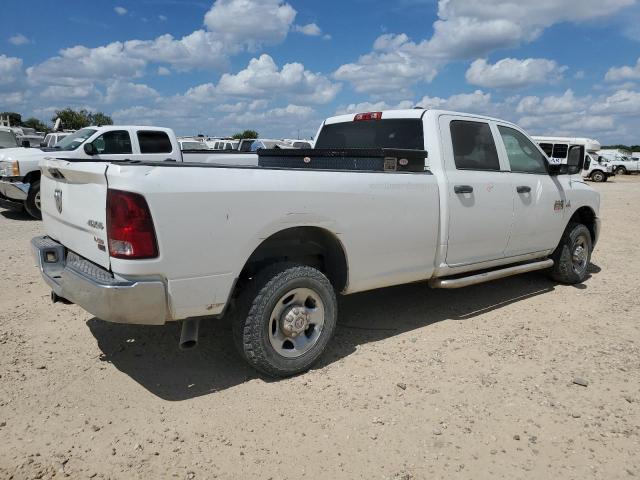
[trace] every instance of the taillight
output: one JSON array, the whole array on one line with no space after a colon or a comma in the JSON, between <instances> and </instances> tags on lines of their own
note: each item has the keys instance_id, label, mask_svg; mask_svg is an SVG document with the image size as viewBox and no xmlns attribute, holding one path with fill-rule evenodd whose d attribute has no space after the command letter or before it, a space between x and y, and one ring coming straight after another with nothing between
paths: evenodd
<instances>
[{"instance_id":1,"label":"taillight","mask_svg":"<svg viewBox=\"0 0 640 480\"><path fill-rule=\"evenodd\" d=\"M368 112L366 113L359 113L355 115L354 120L355 121L377 120L380 120L382 117L382 112Z\"/></svg>"},{"instance_id":2,"label":"taillight","mask_svg":"<svg viewBox=\"0 0 640 480\"><path fill-rule=\"evenodd\" d=\"M109 189L107 195L107 231L110 256L123 259L143 259L154 258L158 256L158 249L152 217L147 203L144 197L140 194L118 190Z\"/></svg>"}]
</instances>

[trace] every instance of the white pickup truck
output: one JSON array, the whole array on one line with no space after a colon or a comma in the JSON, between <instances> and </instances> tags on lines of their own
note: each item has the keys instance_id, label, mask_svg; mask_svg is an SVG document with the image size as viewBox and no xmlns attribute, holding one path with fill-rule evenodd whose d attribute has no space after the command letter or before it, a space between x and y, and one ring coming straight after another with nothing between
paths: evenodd
<instances>
[{"instance_id":1,"label":"white pickup truck","mask_svg":"<svg viewBox=\"0 0 640 480\"><path fill-rule=\"evenodd\" d=\"M255 368L270 375L285 376L307 370L325 349L334 331L337 318L336 292L346 294L424 280L433 288L457 288L520 273L546 269L560 282L579 283L586 278L590 258L600 230L599 194L581 179L583 147L573 147L566 165L550 165L541 149L517 125L492 118L444 111L415 109L365 113L328 118L320 128L314 150L261 150L259 165L231 167L200 163L42 160L42 203L46 236L33 238L32 245L42 277L51 288L53 301L73 302L105 321L159 325L183 319L181 346L196 344L199 318L232 315L235 341L242 356Z\"/></svg>"},{"instance_id":2,"label":"white pickup truck","mask_svg":"<svg viewBox=\"0 0 640 480\"><path fill-rule=\"evenodd\" d=\"M86 161L106 158L122 160L161 162L166 161L182 162L248 164L257 165L257 154L234 154L234 152L190 151L182 152L175 135L171 129L149 126L111 126L94 126L81 129L63 138L52 148L14 148L0 150L0 206L20 210L24 209L35 218L41 218L40 184L41 176L39 162L45 158L62 158Z\"/></svg>"}]
</instances>

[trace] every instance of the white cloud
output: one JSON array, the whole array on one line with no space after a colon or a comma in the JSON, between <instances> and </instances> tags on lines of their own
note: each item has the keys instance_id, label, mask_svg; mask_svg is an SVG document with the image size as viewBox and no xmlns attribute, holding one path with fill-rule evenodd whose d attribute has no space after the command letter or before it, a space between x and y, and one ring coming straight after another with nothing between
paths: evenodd
<instances>
[{"instance_id":1,"label":"white cloud","mask_svg":"<svg viewBox=\"0 0 640 480\"><path fill-rule=\"evenodd\" d=\"M22 67L23 63L22 59L15 57L10 57L0 53L0 90L9 86L17 82L22 77L23 73Z\"/></svg>"},{"instance_id":2,"label":"white cloud","mask_svg":"<svg viewBox=\"0 0 640 480\"><path fill-rule=\"evenodd\" d=\"M167 67L161 66L157 68L157 74L161 76L166 76L171 74L171 72Z\"/></svg>"},{"instance_id":3,"label":"white cloud","mask_svg":"<svg viewBox=\"0 0 640 480\"><path fill-rule=\"evenodd\" d=\"M280 43L287 35L296 17L296 10L290 5L280 0L217 0L205 16L204 23L209 30L218 36L228 45L243 45L253 52L262 45Z\"/></svg>"},{"instance_id":4,"label":"white cloud","mask_svg":"<svg viewBox=\"0 0 640 480\"><path fill-rule=\"evenodd\" d=\"M426 108L434 108L474 113L488 114L491 104L491 94L479 90L469 93L462 93L453 95L445 99L437 97L431 97L425 96L416 104Z\"/></svg>"},{"instance_id":5,"label":"white cloud","mask_svg":"<svg viewBox=\"0 0 640 480\"><path fill-rule=\"evenodd\" d=\"M145 84L139 84L117 80L107 86L105 101L108 103L113 103L117 101L146 100L154 99L159 96L159 93L153 88Z\"/></svg>"},{"instance_id":6,"label":"white cloud","mask_svg":"<svg viewBox=\"0 0 640 480\"><path fill-rule=\"evenodd\" d=\"M129 11L125 8L121 6L115 6L114 9L115 13L119 15L120 16L126 15L128 12Z\"/></svg>"},{"instance_id":7,"label":"white cloud","mask_svg":"<svg viewBox=\"0 0 640 480\"><path fill-rule=\"evenodd\" d=\"M585 98L577 98L572 90L568 89L560 96L550 96L544 97L532 96L528 96L521 99L516 109L517 113L526 114L546 115L550 116L554 114L579 111L585 109L591 99Z\"/></svg>"},{"instance_id":8,"label":"white cloud","mask_svg":"<svg viewBox=\"0 0 640 480\"><path fill-rule=\"evenodd\" d=\"M93 48L80 45L61 50L58 55L28 69L28 75L31 83L72 85L84 80L107 81L111 79L133 78L141 76L149 64L165 63L178 70L205 69L220 69L226 66L230 55L235 55L244 50L254 50L264 45L276 44L285 39L293 24L297 12L290 5L279 0L217 0L204 17L205 29L199 29L179 39L167 33L152 40L130 40Z\"/></svg>"},{"instance_id":9,"label":"white cloud","mask_svg":"<svg viewBox=\"0 0 640 480\"><path fill-rule=\"evenodd\" d=\"M378 38L374 44L374 51L359 58L357 62L343 65L336 70L334 77L339 80L351 82L357 92L380 94L388 94L392 93L398 96L408 96L408 86L420 81L431 81L436 75L441 62L431 59L422 58L419 52L419 47L405 35L384 35Z\"/></svg>"},{"instance_id":10,"label":"white cloud","mask_svg":"<svg viewBox=\"0 0 640 480\"><path fill-rule=\"evenodd\" d=\"M300 103L309 104L321 104L326 103L334 99L340 89L340 85L332 82L325 76L309 71L300 63L286 63L280 70L270 55L263 54L258 58L253 58L245 69L235 74L223 74L217 85L209 83L197 86L187 91L186 96L201 101L214 101L218 96L252 98L287 98Z\"/></svg>"},{"instance_id":11,"label":"white cloud","mask_svg":"<svg viewBox=\"0 0 640 480\"><path fill-rule=\"evenodd\" d=\"M318 36L322 35L322 30L316 23L310 23L303 26L299 25L294 25L294 31L310 36Z\"/></svg>"},{"instance_id":12,"label":"white cloud","mask_svg":"<svg viewBox=\"0 0 640 480\"><path fill-rule=\"evenodd\" d=\"M372 52L360 57L358 61L341 66L336 72L336 78L351 81L357 92L384 93L384 84L380 81L381 74L391 78L393 72L398 72L389 89L400 89L405 91L416 83L432 80L441 68L451 61L481 57L496 49L509 48L535 39L547 28L557 23L586 21L612 14L627 6L635 4L635 0L539 0L534 2L494 0L438 0L438 19L433 25L433 37L417 42L412 41L405 35L383 35L376 41Z\"/></svg>"},{"instance_id":13,"label":"white cloud","mask_svg":"<svg viewBox=\"0 0 640 480\"><path fill-rule=\"evenodd\" d=\"M27 37L20 33L16 33L18 34L12 36L8 39L9 43L14 44L12 45L18 46L25 45L31 43L31 41Z\"/></svg>"},{"instance_id":14,"label":"white cloud","mask_svg":"<svg viewBox=\"0 0 640 480\"><path fill-rule=\"evenodd\" d=\"M339 106L336 111L336 115L352 113L372 112L395 109L406 109L413 108L414 104L411 100L404 100L394 104L390 104L384 101L354 103L344 106Z\"/></svg>"},{"instance_id":15,"label":"white cloud","mask_svg":"<svg viewBox=\"0 0 640 480\"><path fill-rule=\"evenodd\" d=\"M593 104L591 108L591 111L598 114L608 114L631 115L637 116L640 111L640 92L638 92L627 90L620 90L611 95Z\"/></svg>"},{"instance_id":16,"label":"white cloud","mask_svg":"<svg viewBox=\"0 0 640 480\"><path fill-rule=\"evenodd\" d=\"M48 100L81 100L91 98L95 100L100 96L98 92L93 84L89 84L85 85L68 86L60 85L55 85L49 86L40 92L41 97Z\"/></svg>"},{"instance_id":17,"label":"white cloud","mask_svg":"<svg viewBox=\"0 0 640 480\"><path fill-rule=\"evenodd\" d=\"M613 67L609 69L605 76L605 80L612 82L617 82L627 80L640 80L640 58L638 58L636 65L632 66Z\"/></svg>"},{"instance_id":18,"label":"white cloud","mask_svg":"<svg viewBox=\"0 0 640 480\"><path fill-rule=\"evenodd\" d=\"M163 22L166 22L168 20L167 16L160 14L162 15L158 15L158 19Z\"/></svg>"},{"instance_id":19,"label":"white cloud","mask_svg":"<svg viewBox=\"0 0 640 480\"><path fill-rule=\"evenodd\" d=\"M517 59L511 58L505 58L492 65L484 59L479 59L473 62L466 73L466 79L468 83L486 88L512 88L529 86L535 84L553 83L561 79L568 67L560 66L556 61L540 58Z\"/></svg>"}]
</instances>

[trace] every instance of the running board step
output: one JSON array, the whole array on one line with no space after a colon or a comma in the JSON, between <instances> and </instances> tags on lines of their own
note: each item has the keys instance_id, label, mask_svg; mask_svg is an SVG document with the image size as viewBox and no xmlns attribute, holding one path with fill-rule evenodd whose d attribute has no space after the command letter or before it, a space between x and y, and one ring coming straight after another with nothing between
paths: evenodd
<instances>
[{"instance_id":1,"label":"running board step","mask_svg":"<svg viewBox=\"0 0 640 480\"><path fill-rule=\"evenodd\" d=\"M554 265L554 261L550 259L534 262L481 273L465 277L451 278L436 278L429 281L430 288L454 289L482 283L507 277L518 274L530 272L549 268Z\"/></svg>"}]
</instances>

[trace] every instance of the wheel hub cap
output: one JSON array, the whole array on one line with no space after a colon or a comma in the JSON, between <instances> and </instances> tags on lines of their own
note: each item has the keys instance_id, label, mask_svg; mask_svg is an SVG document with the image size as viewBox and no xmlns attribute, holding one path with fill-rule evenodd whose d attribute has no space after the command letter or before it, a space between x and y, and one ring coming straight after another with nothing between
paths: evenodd
<instances>
[{"instance_id":1,"label":"wheel hub cap","mask_svg":"<svg viewBox=\"0 0 640 480\"><path fill-rule=\"evenodd\" d=\"M281 327L284 334L290 337L295 337L304 332L309 327L309 315L304 307L298 306L294 306L287 309L281 319Z\"/></svg>"}]
</instances>

